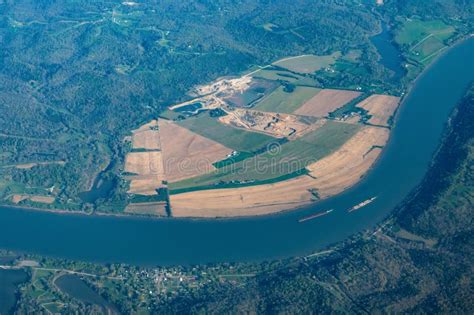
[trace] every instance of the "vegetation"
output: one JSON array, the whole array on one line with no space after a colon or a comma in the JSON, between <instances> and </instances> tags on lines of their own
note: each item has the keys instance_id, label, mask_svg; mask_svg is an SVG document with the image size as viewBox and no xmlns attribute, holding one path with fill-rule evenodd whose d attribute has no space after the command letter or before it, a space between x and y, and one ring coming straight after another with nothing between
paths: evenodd
<instances>
[{"instance_id":1,"label":"vegetation","mask_svg":"<svg viewBox=\"0 0 474 315\"><path fill-rule=\"evenodd\" d=\"M212 117L207 113L199 114L201 115L177 122L178 124L196 133L222 144L227 147L237 151L250 152L255 151L276 141L276 139L272 137L259 133L248 131L227 126L217 121L217 119Z\"/></svg>"},{"instance_id":2,"label":"vegetation","mask_svg":"<svg viewBox=\"0 0 474 315\"><path fill-rule=\"evenodd\" d=\"M321 56L309 55L300 56L288 58L272 63L275 65L289 70L293 72L302 73L314 73L335 63L337 59L342 55L339 51L333 53L330 55Z\"/></svg>"},{"instance_id":3,"label":"vegetation","mask_svg":"<svg viewBox=\"0 0 474 315\"><path fill-rule=\"evenodd\" d=\"M302 105L308 100L315 95L321 90L316 88L303 86L298 86L294 87L292 91L285 91L285 87L281 86L259 102L254 108L257 110L272 112L285 113L291 113Z\"/></svg>"},{"instance_id":4,"label":"vegetation","mask_svg":"<svg viewBox=\"0 0 474 315\"><path fill-rule=\"evenodd\" d=\"M352 136L359 130L360 126L332 121L328 121L326 124L314 131L296 140L288 142L282 145L277 145L265 152L230 165L222 167L211 173L197 177L169 184L169 188L172 193L186 189L198 187L202 189L211 185L219 185L213 187L221 187L222 184L257 184L271 179L280 178L288 174L293 174L304 168L308 165L335 151Z\"/></svg>"}]
</instances>

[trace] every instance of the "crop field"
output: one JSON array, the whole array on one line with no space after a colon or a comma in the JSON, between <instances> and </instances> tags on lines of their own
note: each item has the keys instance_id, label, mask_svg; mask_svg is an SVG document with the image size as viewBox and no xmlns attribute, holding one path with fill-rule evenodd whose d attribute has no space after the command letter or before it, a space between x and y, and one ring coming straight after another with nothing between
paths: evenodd
<instances>
[{"instance_id":1,"label":"crop field","mask_svg":"<svg viewBox=\"0 0 474 315\"><path fill-rule=\"evenodd\" d=\"M129 193L145 195L155 195L158 188L162 187L165 177L162 158L162 153L158 151L154 151L150 152L131 152L126 156L125 167L125 172L136 174L128 177L128 179L131 180Z\"/></svg>"},{"instance_id":2,"label":"crop field","mask_svg":"<svg viewBox=\"0 0 474 315\"><path fill-rule=\"evenodd\" d=\"M269 69L263 69L257 71L252 74L252 77L257 78L261 78L269 80L287 83L291 83L297 86L316 86L317 82L313 79L309 77L303 76L298 74L283 70Z\"/></svg>"},{"instance_id":3,"label":"crop field","mask_svg":"<svg viewBox=\"0 0 474 315\"><path fill-rule=\"evenodd\" d=\"M259 133L247 131L227 126L221 123L217 119L210 117L207 113L203 113L197 116L176 123L202 136L210 139L222 144L222 145L235 151L252 152L262 148L276 141L276 139L272 137Z\"/></svg>"},{"instance_id":4,"label":"crop field","mask_svg":"<svg viewBox=\"0 0 474 315\"><path fill-rule=\"evenodd\" d=\"M409 51L409 57L424 65L429 64L437 54L446 48L444 41L451 37L455 32L455 28L446 24L439 20L428 21L414 20L406 20L402 27L397 30L395 40L399 45L407 46Z\"/></svg>"},{"instance_id":5,"label":"crop field","mask_svg":"<svg viewBox=\"0 0 474 315\"><path fill-rule=\"evenodd\" d=\"M378 157L389 136L389 130L385 128L369 126L365 126L335 152L307 167L311 174L315 179L314 184L318 191L319 197L324 198L339 193L358 182L363 174L365 174Z\"/></svg>"},{"instance_id":6,"label":"crop field","mask_svg":"<svg viewBox=\"0 0 474 315\"><path fill-rule=\"evenodd\" d=\"M344 90L324 89L317 94L305 103L299 108L293 114L308 116L319 117L326 117L330 113L334 111L348 103L362 94L360 92Z\"/></svg>"},{"instance_id":7,"label":"crop field","mask_svg":"<svg viewBox=\"0 0 474 315\"><path fill-rule=\"evenodd\" d=\"M242 187L227 189L212 189L187 192L170 196L173 217L233 217L269 214L306 205L320 198L325 198L341 192L355 184L369 169L378 157L388 138L389 130L385 128L366 126L361 129L336 151L313 164L307 166L311 176L304 175L275 183L255 186ZM224 203L226 207L222 207Z\"/></svg>"},{"instance_id":8,"label":"crop field","mask_svg":"<svg viewBox=\"0 0 474 315\"><path fill-rule=\"evenodd\" d=\"M232 150L214 141L197 134L172 122L160 120L160 136L162 140L162 151L166 178L168 182L172 182L201 175L215 170L215 167L211 164L224 159L232 152Z\"/></svg>"},{"instance_id":9,"label":"crop field","mask_svg":"<svg viewBox=\"0 0 474 315\"><path fill-rule=\"evenodd\" d=\"M137 129L132 132L132 144L134 149L160 150L160 142L158 129L158 123L155 119L149 123L144 125Z\"/></svg>"},{"instance_id":10,"label":"crop field","mask_svg":"<svg viewBox=\"0 0 474 315\"><path fill-rule=\"evenodd\" d=\"M251 158L242 161L219 169L209 174L174 183L169 186L170 191L203 186L216 185L220 183L239 182L247 183L253 181L258 182L280 177L300 170L335 151L349 139L361 128L359 125L342 123L331 121L327 121L323 126L312 132L307 134L301 138L284 144L274 150L268 151Z\"/></svg>"},{"instance_id":11,"label":"crop field","mask_svg":"<svg viewBox=\"0 0 474 315\"><path fill-rule=\"evenodd\" d=\"M392 116L396 110L399 104L400 99L397 97L385 95L372 95L355 106L361 108L362 108L368 111L368 113L371 117L367 122L374 125L385 126L389 126L389 121Z\"/></svg>"},{"instance_id":12,"label":"crop field","mask_svg":"<svg viewBox=\"0 0 474 315\"><path fill-rule=\"evenodd\" d=\"M42 203L47 204L51 204L55 201L55 197L51 196L30 195L23 194L17 194L12 196L12 202L16 204L22 201L27 200L34 202Z\"/></svg>"},{"instance_id":13,"label":"crop field","mask_svg":"<svg viewBox=\"0 0 474 315\"><path fill-rule=\"evenodd\" d=\"M310 87L300 86L296 86L292 92L285 92L284 87L280 87L259 102L254 108L261 111L284 113L292 113L317 94L321 89Z\"/></svg>"},{"instance_id":14,"label":"crop field","mask_svg":"<svg viewBox=\"0 0 474 315\"><path fill-rule=\"evenodd\" d=\"M341 55L341 53L339 52L332 53L334 54L324 56L308 55L286 58L273 63L273 65L281 67L297 73L313 73L319 70L327 67L334 64Z\"/></svg>"},{"instance_id":15,"label":"crop field","mask_svg":"<svg viewBox=\"0 0 474 315\"><path fill-rule=\"evenodd\" d=\"M218 189L197 191L174 195L170 196L171 209L173 217L232 217L262 215L299 207L306 205L315 200L315 196L308 190L312 184L312 178L308 176L304 176L272 184L228 189Z\"/></svg>"},{"instance_id":16,"label":"crop field","mask_svg":"<svg viewBox=\"0 0 474 315\"><path fill-rule=\"evenodd\" d=\"M167 215L166 209L167 203L165 202L148 202L146 203L133 203L128 205L125 209L125 213L141 215L165 216Z\"/></svg>"},{"instance_id":17,"label":"crop field","mask_svg":"<svg viewBox=\"0 0 474 315\"><path fill-rule=\"evenodd\" d=\"M443 22L439 20L428 21L414 20L406 20L403 25L398 31L395 37L395 39L399 44L404 45L414 45L428 36L434 36L440 40L444 40L450 37L454 33L455 29L451 26L447 25Z\"/></svg>"},{"instance_id":18,"label":"crop field","mask_svg":"<svg viewBox=\"0 0 474 315\"><path fill-rule=\"evenodd\" d=\"M278 87L278 85L276 82L268 80L257 79L252 81L251 85L245 92L235 93L231 96L225 98L226 102L234 106L239 107L249 107L253 103L263 97L267 94L271 93L274 89Z\"/></svg>"}]
</instances>

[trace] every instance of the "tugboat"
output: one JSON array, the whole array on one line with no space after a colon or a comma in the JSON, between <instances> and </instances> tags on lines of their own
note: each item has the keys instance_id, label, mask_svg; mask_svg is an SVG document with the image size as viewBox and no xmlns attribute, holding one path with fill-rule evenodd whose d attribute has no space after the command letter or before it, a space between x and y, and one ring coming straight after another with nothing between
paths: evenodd
<instances>
[{"instance_id":1,"label":"tugboat","mask_svg":"<svg viewBox=\"0 0 474 315\"><path fill-rule=\"evenodd\" d=\"M328 214L332 212L333 210L334 209L329 209L331 210L328 210L311 215L303 218L297 221L300 223L317 218Z\"/></svg>"},{"instance_id":2,"label":"tugboat","mask_svg":"<svg viewBox=\"0 0 474 315\"><path fill-rule=\"evenodd\" d=\"M375 196L360 203L356 205L349 209L348 208L348 212L352 212L357 210L373 202L377 197Z\"/></svg>"}]
</instances>

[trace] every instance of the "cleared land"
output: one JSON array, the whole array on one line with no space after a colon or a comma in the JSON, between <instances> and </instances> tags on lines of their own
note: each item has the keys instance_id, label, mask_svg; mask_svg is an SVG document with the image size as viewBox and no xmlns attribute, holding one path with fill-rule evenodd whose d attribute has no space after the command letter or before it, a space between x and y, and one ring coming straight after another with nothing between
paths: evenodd
<instances>
[{"instance_id":1,"label":"cleared land","mask_svg":"<svg viewBox=\"0 0 474 315\"><path fill-rule=\"evenodd\" d=\"M276 147L275 150L269 151L228 166L221 168L214 172L198 177L174 183L168 186L172 190L195 188L223 183L241 182L258 184L258 181L266 181L288 175L303 169L308 165L330 154L335 151L354 135L362 126L331 121L327 121L323 126L295 140Z\"/></svg>"},{"instance_id":2,"label":"cleared land","mask_svg":"<svg viewBox=\"0 0 474 315\"><path fill-rule=\"evenodd\" d=\"M149 123L144 125L137 129L132 132L132 144L134 149L160 150L160 138L158 128L158 120L154 120Z\"/></svg>"},{"instance_id":3,"label":"cleared land","mask_svg":"<svg viewBox=\"0 0 474 315\"><path fill-rule=\"evenodd\" d=\"M312 179L306 175L302 177L272 184L238 188L209 190L186 193L170 196L170 201L172 208L172 215L175 217L232 217L261 215L273 213L306 205L315 200L315 198L306 188L311 186Z\"/></svg>"},{"instance_id":4,"label":"cleared land","mask_svg":"<svg viewBox=\"0 0 474 315\"><path fill-rule=\"evenodd\" d=\"M228 189L217 189L191 192L169 196L172 208L172 215L176 217L231 217L261 215L273 213L306 205L317 199L315 192L321 199L336 194L353 185L364 175L377 158L381 150L379 146L383 146L388 138L389 131L385 128L367 126L362 129L334 153L308 167L311 177L306 175L272 184Z\"/></svg>"},{"instance_id":5,"label":"cleared land","mask_svg":"<svg viewBox=\"0 0 474 315\"><path fill-rule=\"evenodd\" d=\"M399 97L390 96L386 95L372 95L355 106L361 108L362 108L368 111L368 114L372 116L367 122L374 125L385 126L389 126L389 120L396 110L399 104Z\"/></svg>"},{"instance_id":6,"label":"cleared land","mask_svg":"<svg viewBox=\"0 0 474 315\"><path fill-rule=\"evenodd\" d=\"M166 208L167 204L166 202L149 202L145 203L135 203L127 205L126 210L125 208L125 213L142 215L165 216L167 216Z\"/></svg>"},{"instance_id":7,"label":"cleared land","mask_svg":"<svg viewBox=\"0 0 474 315\"><path fill-rule=\"evenodd\" d=\"M336 110L361 95L360 92L344 90L324 89L317 94L295 111L294 114L301 115L317 117L326 117L330 113Z\"/></svg>"},{"instance_id":8,"label":"cleared land","mask_svg":"<svg viewBox=\"0 0 474 315\"><path fill-rule=\"evenodd\" d=\"M400 28L396 32L395 40L399 45L406 46L409 52L409 57L417 62L425 65L430 63L439 53L447 47L445 41L455 33L456 29L440 20L423 21L415 19L410 20L406 20Z\"/></svg>"},{"instance_id":9,"label":"cleared land","mask_svg":"<svg viewBox=\"0 0 474 315\"><path fill-rule=\"evenodd\" d=\"M55 200L55 197L49 196L30 195L20 194L16 194L12 196L12 202L16 204L24 200L29 200L35 202L48 204L52 204Z\"/></svg>"},{"instance_id":10,"label":"cleared land","mask_svg":"<svg viewBox=\"0 0 474 315\"><path fill-rule=\"evenodd\" d=\"M337 59L341 56L341 52L336 52L332 54L324 56L309 55L305 55L294 57L286 58L273 63L275 65L289 70L294 72L303 73L313 73L323 68L325 68L335 63Z\"/></svg>"},{"instance_id":11,"label":"cleared land","mask_svg":"<svg viewBox=\"0 0 474 315\"><path fill-rule=\"evenodd\" d=\"M162 158L162 153L158 151L153 151L151 152L132 152L127 155L125 163L125 172L136 174L136 175L127 176L127 179L131 180L129 193L145 195L155 195L157 189L163 186L163 181L166 179L165 176Z\"/></svg>"},{"instance_id":12,"label":"cleared land","mask_svg":"<svg viewBox=\"0 0 474 315\"><path fill-rule=\"evenodd\" d=\"M264 112L252 110L237 109L218 119L223 123L234 127L246 129L256 132L264 133L274 137L281 138L286 137L296 138L310 131L311 131L311 124L300 118L298 116L280 113L276 113Z\"/></svg>"},{"instance_id":13,"label":"cleared land","mask_svg":"<svg viewBox=\"0 0 474 315\"><path fill-rule=\"evenodd\" d=\"M280 87L259 102L254 108L261 111L284 113L292 113L317 94L321 89L310 87L301 86L297 86L292 92L285 92L284 87Z\"/></svg>"},{"instance_id":14,"label":"cleared land","mask_svg":"<svg viewBox=\"0 0 474 315\"><path fill-rule=\"evenodd\" d=\"M311 175L315 177L314 184L320 197L323 198L339 193L357 183L360 179L369 169L379 155L389 136L389 130L385 128L366 126L334 153L307 167Z\"/></svg>"},{"instance_id":15,"label":"cleared land","mask_svg":"<svg viewBox=\"0 0 474 315\"><path fill-rule=\"evenodd\" d=\"M168 121L160 120L159 124L162 143L162 148L164 168L168 182L173 182L201 175L215 170L215 167L211 164L224 159L232 152L232 150L214 141L197 134L172 122Z\"/></svg>"},{"instance_id":16,"label":"cleared land","mask_svg":"<svg viewBox=\"0 0 474 315\"><path fill-rule=\"evenodd\" d=\"M235 151L252 152L264 147L271 143L275 142L275 138L259 133L247 131L231 127L220 123L217 119L210 117L206 112L196 117L193 117L176 123L181 126L194 132L202 136L210 139L222 144L222 145Z\"/></svg>"}]
</instances>

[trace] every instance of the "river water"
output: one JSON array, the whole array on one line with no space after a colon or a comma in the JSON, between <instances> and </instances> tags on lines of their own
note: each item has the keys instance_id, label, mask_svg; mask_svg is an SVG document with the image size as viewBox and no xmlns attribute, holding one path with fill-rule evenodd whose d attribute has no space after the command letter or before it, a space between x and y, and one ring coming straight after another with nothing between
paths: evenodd
<instances>
[{"instance_id":1,"label":"river water","mask_svg":"<svg viewBox=\"0 0 474 315\"><path fill-rule=\"evenodd\" d=\"M423 74L404 101L397 116L391 139L375 167L360 184L340 195L320 202L307 209L262 217L225 220L153 219L94 216L65 215L9 208L0 208L0 248L80 260L99 262L122 262L146 266L178 264L189 264L228 261L260 261L309 254L348 237L355 233L373 226L385 218L420 182L428 168L441 139L444 127L453 109L462 97L465 90L474 77L474 37L449 50ZM329 215L299 224L299 218L325 209L335 209ZM367 206L349 214L346 209L373 196L379 197Z\"/></svg>"}]
</instances>

